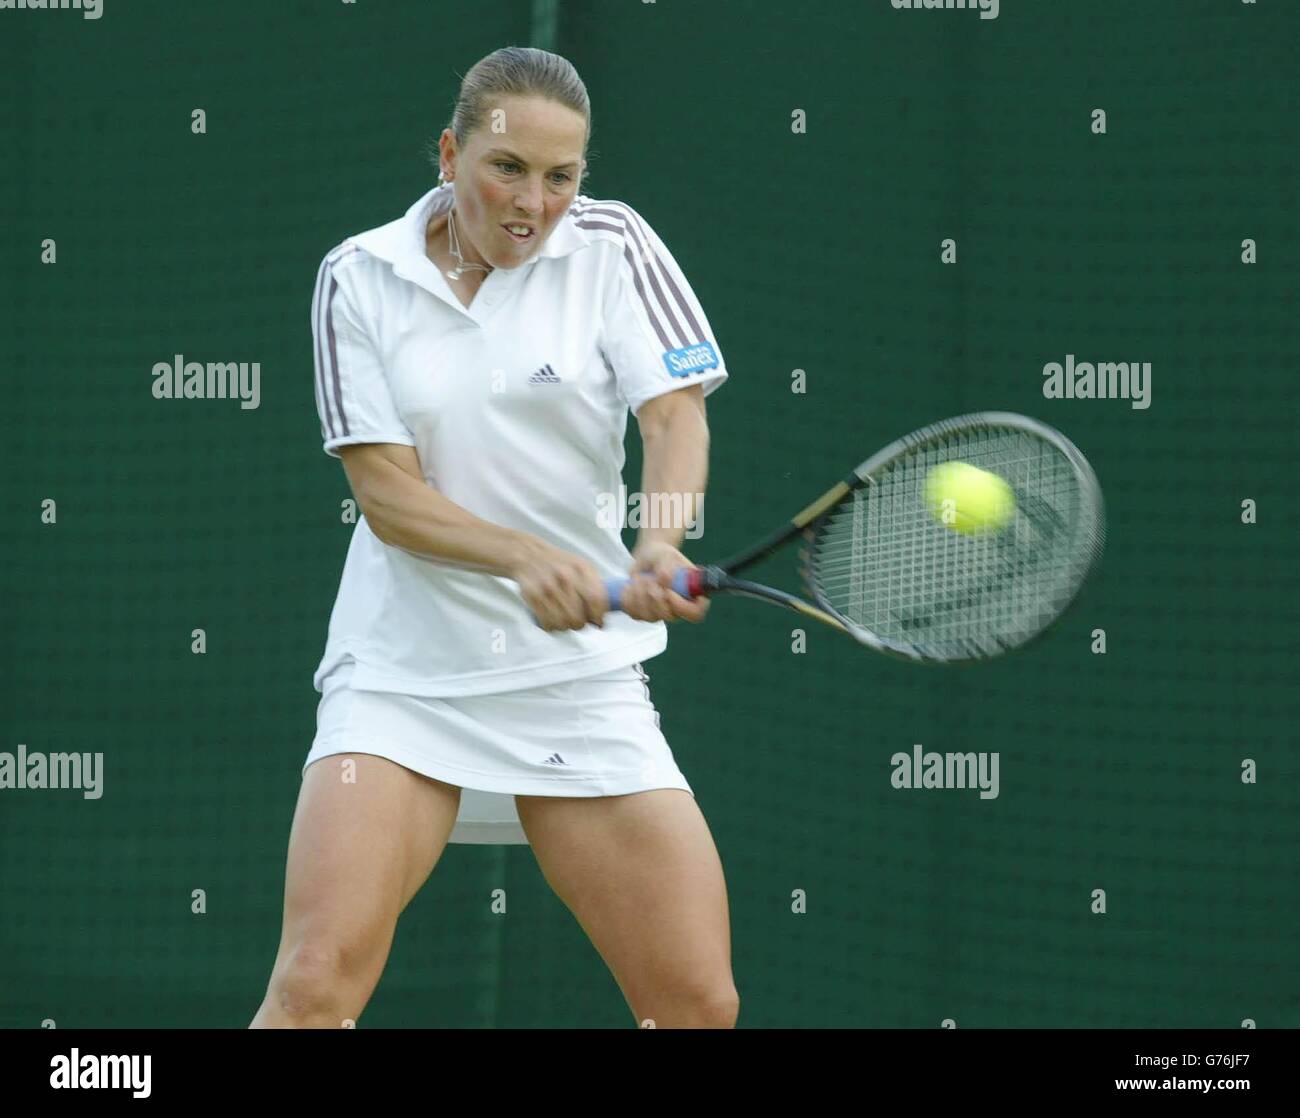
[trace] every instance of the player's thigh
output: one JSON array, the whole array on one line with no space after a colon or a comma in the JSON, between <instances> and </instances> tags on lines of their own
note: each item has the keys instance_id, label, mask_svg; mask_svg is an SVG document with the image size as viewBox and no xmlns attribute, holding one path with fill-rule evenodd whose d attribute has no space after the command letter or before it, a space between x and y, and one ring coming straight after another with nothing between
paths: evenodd
<instances>
[{"instance_id":1,"label":"player's thigh","mask_svg":"<svg viewBox=\"0 0 1300 1118\"><path fill-rule=\"evenodd\" d=\"M323 950L370 952L382 945L385 952L398 916L428 877L442 853L458 814L460 789L418 774L385 758L359 752L321 757L305 771L291 832L286 873L284 921L281 950L308 943Z\"/></svg>"},{"instance_id":2,"label":"player's thigh","mask_svg":"<svg viewBox=\"0 0 1300 1118\"><path fill-rule=\"evenodd\" d=\"M711 834L693 795L683 790L661 789L621 796L586 798L516 796L520 819L546 880L571 911L609 966L635 1013L650 1011L662 1001L724 1004L734 996L731 963L729 916L723 869Z\"/></svg>"}]
</instances>

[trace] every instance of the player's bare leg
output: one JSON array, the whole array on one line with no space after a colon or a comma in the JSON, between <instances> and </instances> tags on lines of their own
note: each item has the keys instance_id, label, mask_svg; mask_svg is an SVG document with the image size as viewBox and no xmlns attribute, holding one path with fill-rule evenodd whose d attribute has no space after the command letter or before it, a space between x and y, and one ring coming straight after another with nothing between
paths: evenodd
<instances>
[{"instance_id":1,"label":"player's bare leg","mask_svg":"<svg viewBox=\"0 0 1300 1118\"><path fill-rule=\"evenodd\" d=\"M282 936L266 996L249 1027L341 1028L358 1019L378 981L388 956L398 916L428 877L444 849L459 812L460 789L418 774L384 758L365 753L325 756L309 765L304 775L289 841ZM355 762L355 782L344 781L344 762Z\"/></svg>"},{"instance_id":2,"label":"player's bare leg","mask_svg":"<svg viewBox=\"0 0 1300 1118\"><path fill-rule=\"evenodd\" d=\"M722 867L710 832L693 796L684 790L661 789L621 796L586 798L515 796L519 816L546 880L569 908L611 970L639 1026L734 1028L740 1003L731 972L729 917Z\"/></svg>"}]
</instances>

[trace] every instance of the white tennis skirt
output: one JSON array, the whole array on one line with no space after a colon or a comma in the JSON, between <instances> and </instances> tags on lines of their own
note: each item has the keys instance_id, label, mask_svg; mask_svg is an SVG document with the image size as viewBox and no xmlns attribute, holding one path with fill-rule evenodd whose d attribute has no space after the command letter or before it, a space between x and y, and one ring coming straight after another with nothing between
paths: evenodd
<instances>
[{"instance_id":1,"label":"white tennis skirt","mask_svg":"<svg viewBox=\"0 0 1300 1118\"><path fill-rule=\"evenodd\" d=\"M302 769L323 757L349 752L383 756L411 770L463 789L457 822L448 840L453 843L527 844L513 795L580 797L621 795L660 788L677 788L693 793L671 754L649 694L648 677L639 663L604 674L541 687L478 696L437 698L356 689L349 685L356 663L347 659L325 677L317 715L317 733Z\"/></svg>"}]
</instances>

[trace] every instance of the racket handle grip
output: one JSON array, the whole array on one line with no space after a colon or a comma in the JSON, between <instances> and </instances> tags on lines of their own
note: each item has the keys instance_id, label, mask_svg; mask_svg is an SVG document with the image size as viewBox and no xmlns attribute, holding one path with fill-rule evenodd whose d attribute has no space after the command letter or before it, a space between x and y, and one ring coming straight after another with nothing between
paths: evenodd
<instances>
[{"instance_id":1,"label":"racket handle grip","mask_svg":"<svg viewBox=\"0 0 1300 1118\"><path fill-rule=\"evenodd\" d=\"M671 586L674 592L688 599L699 597L703 590L703 573L700 568L686 567L675 572ZM603 581L608 595L610 611L621 611L622 590L632 581L628 578L612 578Z\"/></svg>"}]
</instances>

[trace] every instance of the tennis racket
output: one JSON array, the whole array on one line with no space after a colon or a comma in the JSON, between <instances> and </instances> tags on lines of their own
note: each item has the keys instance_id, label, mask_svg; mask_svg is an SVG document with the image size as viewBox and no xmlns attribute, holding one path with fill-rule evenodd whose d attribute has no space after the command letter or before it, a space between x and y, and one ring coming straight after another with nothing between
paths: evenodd
<instances>
[{"instance_id":1,"label":"tennis racket","mask_svg":"<svg viewBox=\"0 0 1300 1118\"><path fill-rule=\"evenodd\" d=\"M672 585L685 598L733 593L785 607L841 631L874 650L913 661L948 663L988 660L1027 643L1049 628L1069 606L1099 559L1105 539L1102 493L1090 464L1066 437L1039 421L1013 413L983 412L954 417L923 428L885 447L775 531L722 563L678 570ZM965 462L1003 478L1014 494L1014 512L999 527L964 535L940 520L926 503L925 482L930 470L947 462ZM800 571L807 599L736 576L800 535L804 540ZM611 610L619 609L620 593L630 579L606 579Z\"/></svg>"}]
</instances>

